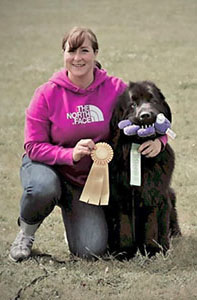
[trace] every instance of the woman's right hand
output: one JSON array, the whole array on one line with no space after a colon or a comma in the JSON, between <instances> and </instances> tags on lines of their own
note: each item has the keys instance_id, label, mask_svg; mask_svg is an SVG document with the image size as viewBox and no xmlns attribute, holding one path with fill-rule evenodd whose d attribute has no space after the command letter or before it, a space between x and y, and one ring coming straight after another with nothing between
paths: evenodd
<instances>
[{"instance_id":1,"label":"woman's right hand","mask_svg":"<svg viewBox=\"0 0 197 300\"><path fill-rule=\"evenodd\" d=\"M92 150L97 148L93 140L91 139L81 139L75 146L73 152L73 161L76 162L80 160L83 157L87 155L90 155Z\"/></svg>"}]
</instances>

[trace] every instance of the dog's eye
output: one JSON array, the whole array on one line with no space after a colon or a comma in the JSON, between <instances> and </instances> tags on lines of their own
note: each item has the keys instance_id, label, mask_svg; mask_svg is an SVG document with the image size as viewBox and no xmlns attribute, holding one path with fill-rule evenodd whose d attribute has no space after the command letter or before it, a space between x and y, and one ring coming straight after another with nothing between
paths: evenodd
<instances>
[{"instance_id":1,"label":"dog's eye","mask_svg":"<svg viewBox=\"0 0 197 300\"><path fill-rule=\"evenodd\" d=\"M131 97L133 101L137 101L137 96L136 95L132 95Z\"/></svg>"}]
</instances>

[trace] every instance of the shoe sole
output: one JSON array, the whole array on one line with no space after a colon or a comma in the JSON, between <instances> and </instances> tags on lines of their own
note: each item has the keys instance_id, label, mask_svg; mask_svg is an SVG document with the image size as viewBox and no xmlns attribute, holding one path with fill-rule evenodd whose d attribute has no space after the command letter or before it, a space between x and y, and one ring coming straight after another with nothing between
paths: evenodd
<instances>
[{"instance_id":1,"label":"shoe sole","mask_svg":"<svg viewBox=\"0 0 197 300\"><path fill-rule=\"evenodd\" d=\"M17 262L21 262L28 259L30 256L29 256L25 258L14 259L9 253L9 259L14 262L17 263Z\"/></svg>"},{"instance_id":2,"label":"shoe sole","mask_svg":"<svg viewBox=\"0 0 197 300\"><path fill-rule=\"evenodd\" d=\"M18 260L13 258L9 253L9 259L14 262L18 262Z\"/></svg>"}]
</instances>

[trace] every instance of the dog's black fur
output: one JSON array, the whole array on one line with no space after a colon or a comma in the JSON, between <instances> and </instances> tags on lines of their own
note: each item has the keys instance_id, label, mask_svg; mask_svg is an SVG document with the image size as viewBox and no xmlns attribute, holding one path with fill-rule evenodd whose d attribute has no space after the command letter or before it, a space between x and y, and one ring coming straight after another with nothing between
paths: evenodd
<instances>
[{"instance_id":1,"label":"dog's black fur","mask_svg":"<svg viewBox=\"0 0 197 300\"><path fill-rule=\"evenodd\" d=\"M175 157L172 149L168 143L157 156L153 158L147 158L142 155L142 160L141 164L142 172L142 183L140 187L134 186L130 186L130 150L132 143L143 143L146 139L137 136L126 136L118 127L118 123L124 119L129 119L133 124L144 125L149 125L155 122L157 114L162 113L171 121L172 120L170 108L166 101L164 96L156 85L148 80L141 82L130 82L128 88L120 98L113 114L111 122L112 141L112 146L114 150L114 157L110 165L110 173L111 193L109 205L106 209L107 218L109 230L109 248L113 251L120 251L120 220L121 214L127 214L131 224L132 240L130 247L130 253L135 254L138 248L142 254L148 253L150 256L161 250L165 252L169 249L169 236L181 234L178 222L175 204L176 200L175 194L170 184L175 163ZM154 139L159 136L154 136L147 139Z\"/></svg>"}]
</instances>

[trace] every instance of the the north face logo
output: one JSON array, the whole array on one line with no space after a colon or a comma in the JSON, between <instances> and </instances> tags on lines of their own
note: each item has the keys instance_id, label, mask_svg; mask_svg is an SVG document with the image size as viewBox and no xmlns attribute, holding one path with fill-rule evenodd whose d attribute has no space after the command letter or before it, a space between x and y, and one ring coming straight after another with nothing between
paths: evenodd
<instances>
[{"instance_id":1,"label":"the north face logo","mask_svg":"<svg viewBox=\"0 0 197 300\"><path fill-rule=\"evenodd\" d=\"M77 111L75 112L67 113L67 119L73 119L74 122L72 123L75 125L79 124L83 124L95 122L104 121L103 113L102 112L97 106L91 105L79 105L81 106L77 106Z\"/></svg>"}]
</instances>

